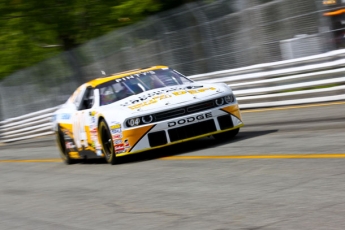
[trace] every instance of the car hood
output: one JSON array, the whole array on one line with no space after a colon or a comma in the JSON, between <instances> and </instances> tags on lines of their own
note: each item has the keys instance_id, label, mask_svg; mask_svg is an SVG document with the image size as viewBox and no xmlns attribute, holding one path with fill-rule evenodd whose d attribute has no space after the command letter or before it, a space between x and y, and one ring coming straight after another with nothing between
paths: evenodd
<instances>
[{"instance_id":1,"label":"car hood","mask_svg":"<svg viewBox=\"0 0 345 230\"><path fill-rule=\"evenodd\" d=\"M198 103L199 101L203 101L209 98L213 98L217 95L222 96L224 92L231 93L231 89L225 84L221 83L215 83L211 84L207 83L192 83L183 85L171 87L167 87L146 91L142 93L128 97L124 99L106 106L101 106L106 110L111 110L116 108L119 113L129 115L146 113L156 111L165 110L176 107L187 105L193 103Z\"/></svg>"}]
</instances>

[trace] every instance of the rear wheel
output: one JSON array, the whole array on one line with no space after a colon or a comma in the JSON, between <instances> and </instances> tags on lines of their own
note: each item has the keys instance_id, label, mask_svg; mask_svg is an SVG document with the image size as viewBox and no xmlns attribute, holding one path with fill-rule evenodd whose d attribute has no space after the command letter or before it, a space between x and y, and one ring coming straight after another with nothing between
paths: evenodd
<instances>
[{"instance_id":1,"label":"rear wheel","mask_svg":"<svg viewBox=\"0 0 345 230\"><path fill-rule=\"evenodd\" d=\"M233 138L238 134L239 130L239 128L232 130L217 134L214 134L213 136L216 140L220 141L224 141L229 140Z\"/></svg>"},{"instance_id":2,"label":"rear wheel","mask_svg":"<svg viewBox=\"0 0 345 230\"><path fill-rule=\"evenodd\" d=\"M58 130L56 133L57 141L58 146L60 150L60 155L65 164L67 164L67 165L75 163L75 160L71 158L70 157L66 148L66 143L64 135L65 135L62 131L59 125Z\"/></svg>"},{"instance_id":3,"label":"rear wheel","mask_svg":"<svg viewBox=\"0 0 345 230\"><path fill-rule=\"evenodd\" d=\"M98 130L103 152L105 156L106 161L111 164L114 165L116 162L116 155L114 149L114 147L111 134L108 126L105 121L106 120L101 120L99 126Z\"/></svg>"}]
</instances>

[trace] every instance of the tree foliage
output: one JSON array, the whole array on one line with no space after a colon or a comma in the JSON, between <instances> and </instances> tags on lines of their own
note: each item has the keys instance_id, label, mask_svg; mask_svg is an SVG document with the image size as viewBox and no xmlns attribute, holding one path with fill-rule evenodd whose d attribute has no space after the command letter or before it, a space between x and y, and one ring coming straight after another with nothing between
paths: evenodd
<instances>
[{"instance_id":1,"label":"tree foliage","mask_svg":"<svg viewBox=\"0 0 345 230\"><path fill-rule=\"evenodd\" d=\"M157 12L175 7L193 0L72 0L2 0L0 3L0 58L1 62L0 71L0 79L19 69L26 67L57 54L62 51L71 49L91 39L111 31L119 27L134 23L148 16Z\"/></svg>"}]
</instances>

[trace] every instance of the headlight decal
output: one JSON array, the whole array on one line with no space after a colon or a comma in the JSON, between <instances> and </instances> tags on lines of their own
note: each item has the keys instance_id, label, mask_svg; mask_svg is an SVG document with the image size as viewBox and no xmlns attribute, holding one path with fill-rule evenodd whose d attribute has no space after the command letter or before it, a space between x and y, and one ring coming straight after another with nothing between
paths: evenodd
<instances>
[{"instance_id":1,"label":"headlight decal","mask_svg":"<svg viewBox=\"0 0 345 230\"><path fill-rule=\"evenodd\" d=\"M155 119L154 118L152 115L146 115L144 116L135 118L131 118L126 121L127 128L128 127L135 127L140 125L147 124L154 122Z\"/></svg>"},{"instance_id":2,"label":"headlight decal","mask_svg":"<svg viewBox=\"0 0 345 230\"><path fill-rule=\"evenodd\" d=\"M144 116L141 118L143 123L147 124L152 122L153 120L153 116L151 115L147 115L149 116Z\"/></svg>"},{"instance_id":3,"label":"headlight decal","mask_svg":"<svg viewBox=\"0 0 345 230\"><path fill-rule=\"evenodd\" d=\"M228 95L224 97L224 99L227 104L235 102L235 98L233 94L232 95Z\"/></svg>"},{"instance_id":4,"label":"headlight decal","mask_svg":"<svg viewBox=\"0 0 345 230\"><path fill-rule=\"evenodd\" d=\"M209 100L200 102L182 107L169 110L152 114L145 115L134 118L127 119L125 123L127 127L134 127L155 122L162 121L187 115L212 109L229 104L235 103L235 98L233 94L228 94L228 95Z\"/></svg>"},{"instance_id":5,"label":"headlight decal","mask_svg":"<svg viewBox=\"0 0 345 230\"><path fill-rule=\"evenodd\" d=\"M132 127L140 125L140 118L139 117L137 118L132 118L128 120L127 119L127 123L126 121L128 127Z\"/></svg>"},{"instance_id":6,"label":"headlight decal","mask_svg":"<svg viewBox=\"0 0 345 230\"><path fill-rule=\"evenodd\" d=\"M130 119L127 121L127 125L130 127L133 127L135 124L134 120L136 119Z\"/></svg>"},{"instance_id":7,"label":"headlight decal","mask_svg":"<svg viewBox=\"0 0 345 230\"><path fill-rule=\"evenodd\" d=\"M218 106L220 106L224 104L224 98L218 98L215 100L215 104Z\"/></svg>"}]
</instances>

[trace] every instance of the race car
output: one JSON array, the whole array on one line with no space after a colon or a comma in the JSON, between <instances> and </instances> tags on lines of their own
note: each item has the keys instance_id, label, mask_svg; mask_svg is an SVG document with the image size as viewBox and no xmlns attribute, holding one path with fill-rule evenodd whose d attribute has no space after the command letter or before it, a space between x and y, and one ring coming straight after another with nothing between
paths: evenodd
<instances>
[{"instance_id":1,"label":"race car","mask_svg":"<svg viewBox=\"0 0 345 230\"><path fill-rule=\"evenodd\" d=\"M95 79L80 86L60 108L53 115L53 125L61 157L67 165L79 159L104 158L109 164L115 164L118 157L141 152L212 135L215 139L224 140L235 136L243 124L237 101L230 87L223 83L216 83L194 82L175 70L166 66L155 66L147 68L137 69L119 73L109 76Z\"/></svg>"}]
</instances>

